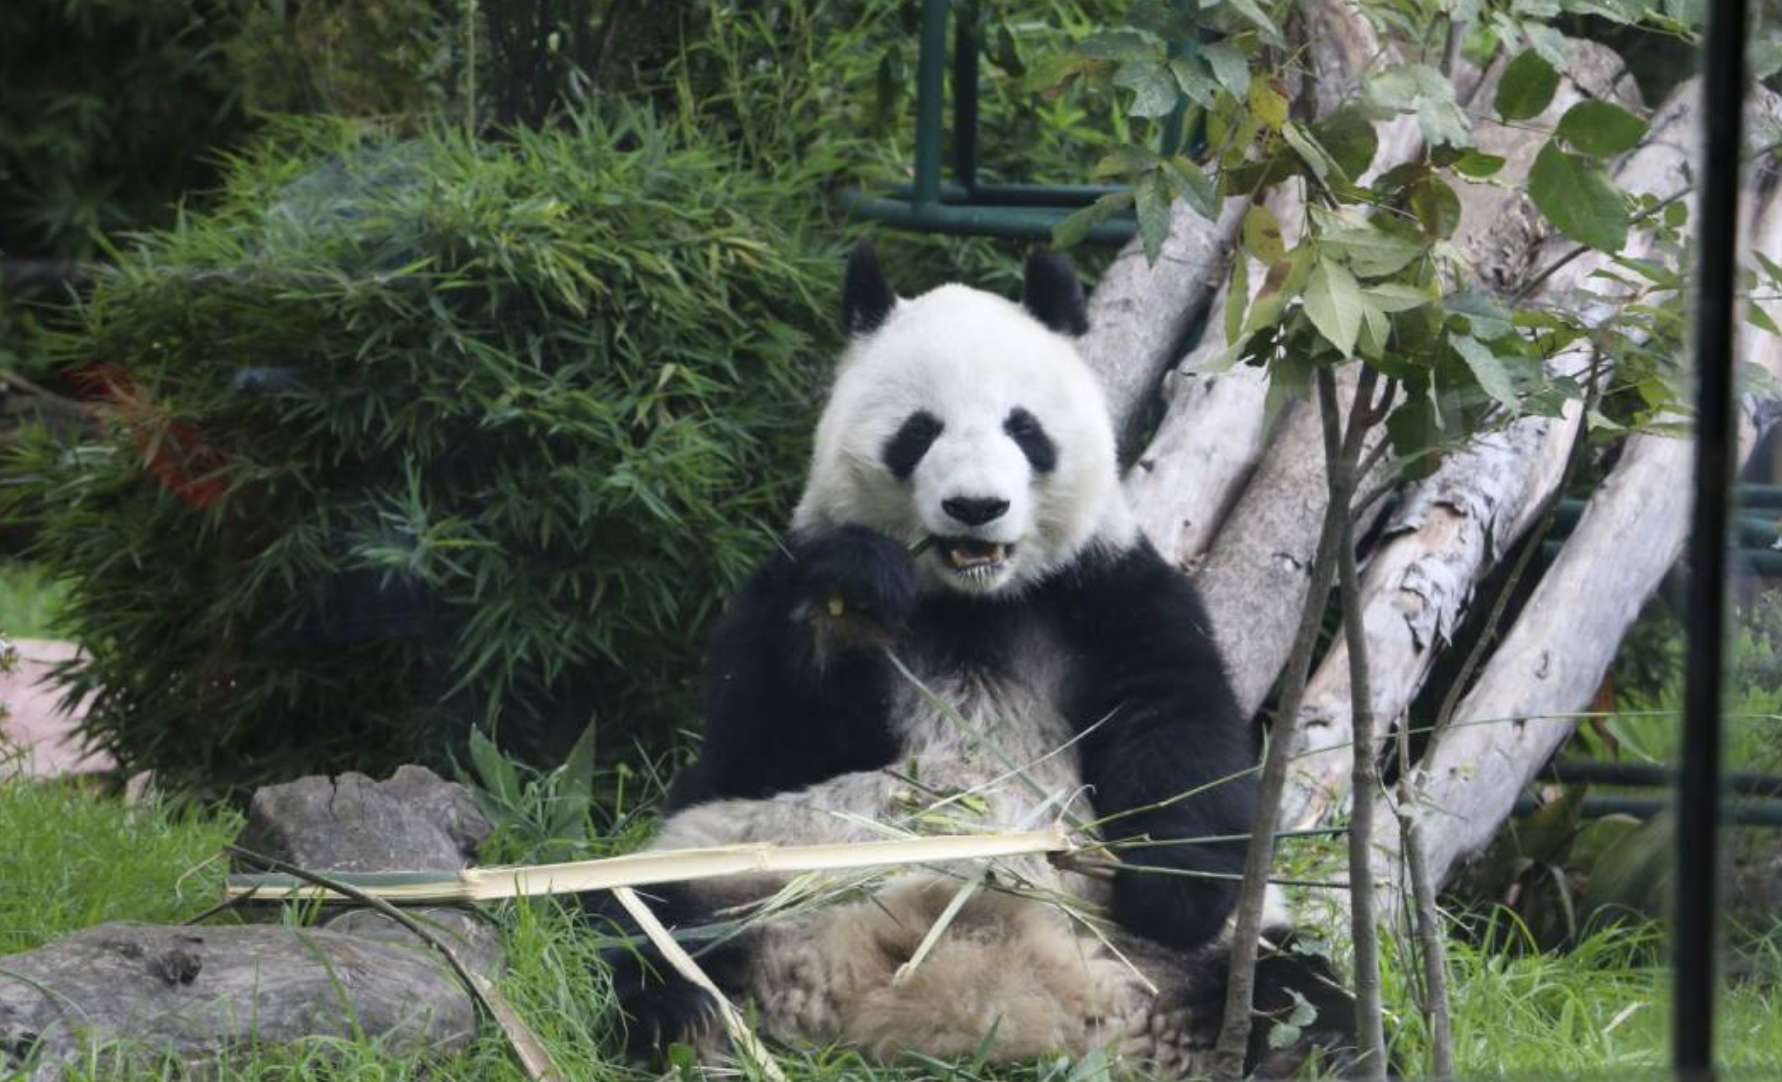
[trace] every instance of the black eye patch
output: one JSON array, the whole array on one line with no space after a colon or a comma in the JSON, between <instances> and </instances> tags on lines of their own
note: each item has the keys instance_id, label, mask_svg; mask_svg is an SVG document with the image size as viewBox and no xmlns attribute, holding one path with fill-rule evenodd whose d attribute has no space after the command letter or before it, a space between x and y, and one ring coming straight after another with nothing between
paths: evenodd
<instances>
[{"instance_id":1,"label":"black eye patch","mask_svg":"<svg viewBox=\"0 0 1782 1082\"><path fill-rule=\"evenodd\" d=\"M886 466L894 476L901 480L907 480L931 446L943 431L944 425L937 417L925 411L917 411L909 416L885 444L881 456Z\"/></svg>"},{"instance_id":2,"label":"black eye patch","mask_svg":"<svg viewBox=\"0 0 1782 1082\"><path fill-rule=\"evenodd\" d=\"M1049 473L1057 466L1057 447L1037 418L1025 409L1018 407L1010 412L1004 423L1004 430L1018 445L1034 470L1039 473Z\"/></svg>"}]
</instances>

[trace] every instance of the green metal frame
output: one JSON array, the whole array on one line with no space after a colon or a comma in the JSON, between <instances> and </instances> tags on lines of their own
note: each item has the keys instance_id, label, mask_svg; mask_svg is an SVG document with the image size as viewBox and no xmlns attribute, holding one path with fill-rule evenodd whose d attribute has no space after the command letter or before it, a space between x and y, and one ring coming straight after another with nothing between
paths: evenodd
<instances>
[{"instance_id":1,"label":"green metal frame","mask_svg":"<svg viewBox=\"0 0 1782 1082\"><path fill-rule=\"evenodd\" d=\"M852 187L840 193L842 208L852 216L915 231L1049 241L1054 227L1072 212L1121 187L1093 185L981 184L978 180L978 82L982 44L978 29L979 0L922 0L917 75L914 183L877 196ZM948 14L954 14L953 85L953 179L943 180ZM1090 229L1087 240L1096 244L1123 245L1137 230L1130 210ZM1167 118L1162 140L1167 149L1181 145L1184 122L1182 108ZM1177 44L1178 52L1193 47L1185 42Z\"/></svg>"}]
</instances>

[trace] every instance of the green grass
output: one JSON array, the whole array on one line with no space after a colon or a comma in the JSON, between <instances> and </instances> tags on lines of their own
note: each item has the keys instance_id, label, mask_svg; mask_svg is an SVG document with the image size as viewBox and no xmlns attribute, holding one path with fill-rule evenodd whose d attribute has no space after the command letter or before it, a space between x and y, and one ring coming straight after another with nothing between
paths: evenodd
<instances>
[{"instance_id":1,"label":"green grass","mask_svg":"<svg viewBox=\"0 0 1782 1082\"><path fill-rule=\"evenodd\" d=\"M200 912L217 899L223 874L218 848L233 837L239 826L235 816L153 803L132 806L74 785L0 781L0 955L29 949L64 934L105 921L120 919L175 922Z\"/></svg>"},{"instance_id":2,"label":"green grass","mask_svg":"<svg viewBox=\"0 0 1782 1082\"><path fill-rule=\"evenodd\" d=\"M64 584L52 580L37 566L23 562L0 560L0 633L16 638L54 638L60 635L60 615L67 590Z\"/></svg>"},{"instance_id":3,"label":"green grass","mask_svg":"<svg viewBox=\"0 0 1782 1082\"><path fill-rule=\"evenodd\" d=\"M1502 918L1495 927L1455 939L1451 947L1459 1065L1465 1077L1624 1078L1666 1063L1668 1014L1662 935L1657 926L1605 930L1564 955L1534 952ZM31 948L69 931L106 919L179 920L202 910L217 897L221 868L213 856L239 825L235 814L156 806L130 808L86 788L0 783L0 954ZM573 1082L660 1077L625 1065L612 1055L615 1018L593 937L580 930L558 903L547 900L498 908L510 958L503 989ZM365 1042L318 1041L304 1047L268 1051L218 1069L223 1081L447 1078L469 1082L523 1082L524 1075L499 1038L487 1035L469 1049L442 1062L395 1055ZM1729 1067L1782 1073L1782 925L1739 962L1764 978L1730 984L1722 1003L1721 1049ZM925 1066L890 1068L869 1065L844 1049L785 1050L780 1061L791 1082L873 1079L901 1082L940 1077L968 1082L1066 1082L1080 1066L1051 1061L1000 1071L965 1062L944 1073ZM1400 1062L1415 1075L1427 1041L1396 954L1389 949L1386 972L1390 1026ZM151 1079L157 1072L140 1064L125 1070L98 1056L73 1077ZM1072 1081L1107 1075L1084 1069Z\"/></svg>"}]
</instances>

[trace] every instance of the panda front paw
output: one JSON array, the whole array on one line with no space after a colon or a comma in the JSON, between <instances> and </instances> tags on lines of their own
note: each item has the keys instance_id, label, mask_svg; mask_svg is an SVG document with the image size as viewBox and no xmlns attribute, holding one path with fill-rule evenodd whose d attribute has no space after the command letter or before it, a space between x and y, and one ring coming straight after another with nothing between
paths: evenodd
<instances>
[{"instance_id":1,"label":"panda front paw","mask_svg":"<svg viewBox=\"0 0 1782 1082\"><path fill-rule=\"evenodd\" d=\"M632 1060L648 1060L676 1043L696 1043L715 1018L717 1005L709 993L682 977L653 949L610 948L601 952L623 1020L623 1048Z\"/></svg>"},{"instance_id":2,"label":"panda front paw","mask_svg":"<svg viewBox=\"0 0 1782 1082\"><path fill-rule=\"evenodd\" d=\"M798 550L799 613L823 638L849 645L867 645L884 642L905 625L916 607L917 576L914 558L903 544L868 527L842 526L812 538Z\"/></svg>"}]
</instances>

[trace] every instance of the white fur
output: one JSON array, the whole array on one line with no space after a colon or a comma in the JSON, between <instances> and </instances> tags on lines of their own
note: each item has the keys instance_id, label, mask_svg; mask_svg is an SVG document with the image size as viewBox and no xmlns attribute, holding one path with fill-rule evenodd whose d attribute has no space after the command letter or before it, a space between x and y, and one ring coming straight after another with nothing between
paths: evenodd
<instances>
[{"instance_id":1,"label":"white fur","mask_svg":"<svg viewBox=\"0 0 1782 1082\"><path fill-rule=\"evenodd\" d=\"M1136 538L1136 526L1121 489L1109 412L1101 386L1068 338L1052 332L1017 304L968 286L948 285L897 305L878 331L850 345L818 428L810 477L793 522L803 532L844 524L863 524L911 544L928 537L969 535L1016 546L1003 573L979 585L950 574L939 551L931 550L918 561L927 583L988 592L1032 583L1075 559L1093 539L1125 548ZM893 476L882 459L886 443L909 416L922 409L943 421L944 429L907 481ZM1017 406L1036 416L1060 452L1055 471L1037 474L1002 425ZM942 501L953 496L1002 498L1011 504L1004 516L977 529L964 528L941 509Z\"/></svg>"}]
</instances>

